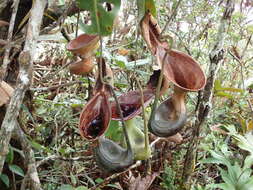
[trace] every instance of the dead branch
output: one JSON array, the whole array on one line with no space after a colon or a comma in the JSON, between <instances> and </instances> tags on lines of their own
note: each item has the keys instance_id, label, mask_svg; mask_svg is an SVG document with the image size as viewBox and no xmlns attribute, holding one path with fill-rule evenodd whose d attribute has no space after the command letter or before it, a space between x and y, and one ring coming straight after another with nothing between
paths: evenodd
<instances>
[{"instance_id":1,"label":"dead branch","mask_svg":"<svg viewBox=\"0 0 253 190\"><path fill-rule=\"evenodd\" d=\"M83 82L79 81L73 81L75 82L70 82L68 83L56 85L48 87L34 88L30 88L30 90L35 91L49 91L64 87L71 86L76 84L80 84Z\"/></svg>"},{"instance_id":2,"label":"dead branch","mask_svg":"<svg viewBox=\"0 0 253 190\"><path fill-rule=\"evenodd\" d=\"M91 190L95 190L100 188L104 186L109 183L110 183L110 181L131 170L132 169L133 169L140 166L141 165L141 161L137 161L134 165L130 166L129 168L122 172L118 173L116 173L106 178L105 178L103 182L99 183L91 188L89 189Z\"/></svg>"},{"instance_id":3,"label":"dead branch","mask_svg":"<svg viewBox=\"0 0 253 190\"><path fill-rule=\"evenodd\" d=\"M197 118L194 124L192 137L187 151L185 159L183 172L182 176L184 185L183 183L182 185L184 189L190 189L190 184L191 176L194 171L195 165L195 161L197 154L197 150L199 142L200 131L212 107L212 103L214 83L218 72L220 68L221 64L220 64L224 57L224 42L226 38L230 20L232 14L234 10L234 4L235 4L234 0L227 0L225 9L223 15L221 19L217 36L216 42L212 50L209 55L210 63L208 76L206 85L203 91L197 113Z\"/></svg>"},{"instance_id":4,"label":"dead branch","mask_svg":"<svg viewBox=\"0 0 253 190\"><path fill-rule=\"evenodd\" d=\"M10 61L9 57L10 51L11 48L10 43L12 39L14 26L15 25L15 21L18 8L19 2L21 0L15 0L13 3L13 10L10 22L8 31L7 44L5 47L5 50L4 57L2 66L1 70L2 68L2 76L0 76L0 82L2 81L6 74L7 67Z\"/></svg>"},{"instance_id":5,"label":"dead branch","mask_svg":"<svg viewBox=\"0 0 253 190\"><path fill-rule=\"evenodd\" d=\"M26 91L29 87L32 76L32 72L34 52L36 49L37 37L38 39L43 14L47 1L35 1L34 5L31 11L31 16L29 20L28 29L27 33L26 40L23 52L21 52L19 58L20 70L17 82L17 85L7 109L4 120L3 120L0 132L0 174L2 171L5 159L8 152L9 142L13 131L15 127L16 120Z\"/></svg>"},{"instance_id":6,"label":"dead branch","mask_svg":"<svg viewBox=\"0 0 253 190\"><path fill-rule=\"evenodd\" d=\"M25 158L28 167L27 172L25 178L24 178L21 186L21 190L24 189L26 189L26 184L28 180L29 179L30 179L32 187L33 190L42 190L41 187L40 181L38 175L36 164L35 155L34 157L34 152L29 142L29 141L19 125L18 124L16 121L14 131L17 138L20 142L21 143Z\"/></svg>"}]
</instances>

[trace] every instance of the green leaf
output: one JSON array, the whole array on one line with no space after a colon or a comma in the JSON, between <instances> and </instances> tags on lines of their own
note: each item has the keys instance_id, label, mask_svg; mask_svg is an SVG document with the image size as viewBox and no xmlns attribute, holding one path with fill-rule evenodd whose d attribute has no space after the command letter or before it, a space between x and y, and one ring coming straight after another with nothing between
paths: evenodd
<instances>
[{"instance_id":1,"label":"green leaf","mask_svg":"<svg viewBox=\"0 0 253 190\"><path fill-rule=\"evenodd\" d=\"M82 27L85 31L86 33L93 34L99 34L103 36L109 35L112 33L114 20L117 15L120 8L121 2L121 0L77 0L78 4L78 5L81 9L86 10L90 12L91 21L91 25L84 25L82 22ZM112 10L108 11L103 7L103 3L108 3L112 4Z\"/></svg>"},{"instance_id":2,"label":"green leaf","mask_svg":"<svg viewBox=\"0 0 253 190\"><path fill-rule=\"evenodd\" d=\"M36 149L37 150L43 150L46 148L44 146L34 141L29 142L31 143L32 147Z\"/></svg>"},{"instance_id":3,"label":"green leaf","mask_svg":"<svg viewBox=\"0 0 253 190\"><path fill-rule=\"evenodd\" d=\"M215 188L219 188L223 190L236 190L234 186L232 186L229 184L223 183L219 183L221 184L213 184L212 187Z\"/></svg>"},{"instance_id":4,"label":"green leaf","mask_svg":"<svg viewBox=\"0 0 253 190\"><path fill-rule=\"evenodd\" d=\"M31 146L37 150L42 151L44 151L48 153L52 153L52 151L48 148L34 141L30 141Z\"/></svg>"},{"instance_id":5,"label":"green leaf","mask_svg":"<svg viewBox=\"0 0 253 190\"><path fill-rule=\"evenodd\" d=\"M97 183L102 183L104 180L102 178L98 178L94 181Z\"/></svg>"},{"instance_id":6,"label":"green leaf","mask_svg":"<svg viewBox=\"0 0 253 190\"><path fill-rule=\"evenodd\" d=\"M221 85L221 81L219 80L215 80L214 87L215 92L216 91L221 89L222 88Z\"/></svg>"},{"instance_id":7,"label":"green leaf","mask_svg":"<svg viewBox=\"0 0 253 190\"><path fill-rule=\"evenodd\" d=\"M247 28L248 32L253 33L253 25L248 25Z\"/></svg>"},{"instance_id":8,"label":"green leaf","mask_svg":"<svg viewBox=\"0 0 253 190\"><path fill-rule=\"evenodd\" d=\"M234 96L228 93L221 91L219 91L215 93L216 96L230 98L228 99L233 99L234 97Z\"/></svg>"},{"instance_id":9,"label":"green leaf","mask_svg":"<svg viewBox=\"0 0 253 190\"><path fill-rule=\"evenodd\" d=\"M61 185L60 190L74 190L73 186L72 186L68 184L67 185L65 184L63 185Z\"/></svg>"},{"instance_id":10,"label":"green leaf","mask_svg":"<svg viewBox=\"0 0 253 190\"><path fill-rule=\"evenodd\" d=\"M14 156L14 152L12 146L11 148L10 146L9 151L6 157L6 161L9 165L10 164L13 162Z\"/></svg>"},{"instance_id":11,"label":"green leaf","mask_svg":"<svg viewBox=\"0 0 253 190\"><path fill-rule=\"evenodd\" d=\"M240 93L244 92L244 90L239 88L226 87L222 87L221 90L225 91L234 92L240 92Z\"/></svg>"},{"instance_id":12,"label":"green leaf","mask_svg":"<svg viewBox=\"0 0 253 190\"><path fill-rule=\"evenodd\" d=\"M60 6L66 5L65 4L65 0L58 0L59 7Z\"/></svg>"},{"instance_id":13,"label":"green leaf","mask_svg":"<svg viewBox=\"0 0 253 190\"><path fill-rule=\"evenodd\" d=\"M145 0L137 0L138 14L138 20L141 21L145 14Z\"/></svg>"},{"instance_id":14,"label":"green leaf","mask_svg":"<svg viewBox=\"0 0 253 190\"><path fill-rule=\"evenodd\" d=\"M77 180L75 176L71 173L70 172L71 182L74 186L77 184Z\"/></svg>"},{"instance_id":15,"label":"green leaf","mask_svg":"<svg viewBox=\"0 0 253 190\"><path fill-rule=\"evenodd\" d=\"M241 172L239 177L238 178L238 184L242 185L240 184L245 184L249 181L247 180L250 180L251 172L252 174L252 169L251 168L247 168Z\"/></svg>"},{"instance_id":16,"label":"green leaf","mask_svg":"<svg viewBox=\"0 0 253 190\"><path fill-rule=\"evenodd\" d=\"M242 188L241 189L253 190L253 176L252 176L249 178L248 179L245 183L242 184Z\"/></svg>"},{"instance_id":17,"label":"green leaf","mask_svg":"<svg viewBox=\"0 0 253 190\"><path fill-rule=\"evenodd\" d=\"M244 164L243 168L244 170L251 167L253 164L253 155L249 155L251 156L247 156L244 161Z\"/></svg>"},{"instance_id":18,"label":"green leaf","mask_svg":"<svg viewBox=\"0 0 253 190\"><path fill-rule=\"evenodd\" d=\"M128 62L126 58L126 57L119 55L121 56L116 56L115 58L115 62L119 67L123 69L126 68L126 65Z\"/></svg>"},{"instance_id":19,"label":"green leaf","mask_svg":"<svg viewBox=\"0 0 253 190\"><path fill-rule=\"evenodd\" d=\"M232 179L230 177L227 171L220 168L219 168L221 176L224 182L231 187L234 187L236 183L237 182Z\"/></svg>"},{"instance_id":20,"label":"green leaf","mask_svg":"<svg viewBox=\"0 0 253 190\"><path fill-rule=\"evenodd\" d=\"M24 177L24 172L19 166L15 165L9 165L9 169L14 173L23 177Z\"/></svg>"},{"instance_id":21,"label":"green leaf","mask_svg":"<svg viewBox=\"0 0 253 190\"><path fill-rule=\"evenodd\" d=\"M108 184L107 187L113 187L113 188L121 190L122 188L121 189L118 185L114 184Z\"/></svg>"},{"instance_id":22,"label":"green leaf","mask_svg":"<svg viewBox=\"0 0 253 190\"><path fill-rule=\"evenodd\" d=\"M121 138L122 132L120 127L119 126L119 121L113 121L113 119L110 123L110 124L105 134L106 137L114 141L119 141Z\"/></svg>"},{"instance_id":23,"label":"green leaf","mask_svg":"<svg viewBox=\"0 0 253 190\"><path fill-rule=\"evenodd\" d=\"M116 82L114 84L115 87L120 88L125 88L129 86L129 84Z\"/></svg>"},{"instance_id":24,"label":"green leaf","mask_svg":"<svg viewBox=\"0 0 253 190\"><path fill-rule=\"evenodd\" d=\"M156 16L156 9L154 0L137 0L138 14L138 20L141 21L141 20L144 16L147 11L149 11L155 18Z\"/></svg>"},{"instance_id":25,"label":"green leaf","mask_svg":"<svg viewBox=\"0 0 253 190\"><path fill-rule=\"evenodd\" d=\"M145 12L149 11L155 18L156 16L156 9L154 0L145 0Z\"/></svg>"},{"instance_id":26,"label":"green leaf","mask_svg":"<svg viewBox=\"0 0 253 190\"><path fill-rule=\"evenodd\" d=\"M8 188L10 183L9 182L9 177L5 174L1 174L0 177L0 178L4 184L5 184Z\"/></svg>"},{"instance_id":27,"label":"green leaf","mask_svg":"<svg viewBox=\"0 0 253 190\"><path fill-rule=\"evenodd\" d=\"M218 162L227 166L228 167L232 166L231 165L230 161L221 153L217 151L217 152L210 150L210 152L213 158L217 160L217 164Z\"/></svg>"},{"instance_id":28,"label":"green leaf","mask_svg":"<svg viewBox=\"0 0 253 190\"><path fill-rule=\"evenodd\" d=\"M216 80L214 84L214 89L216 93L216 95L225 97L232 98L233 96L229 94L228 94L225 92L223 91L233 92L237 92L241 93L245 91L244 90L239 88L226 87L222 87L221 82L220 80Z\"/></svg>"},{"instance_id":29,"label":"green leaf","mask_svg":"<svg viewBox=\"0 0 253 190\"><path fill-rule=\"evenodd\" d=\"M251 133L247 133L246 135L245 133L245 137L241 135L237 134L238 135L234 135L235 139L239 140L238 141L238 146L242 149L250 152L251 155L253 155L253 143L252 138L253 140L253 135Z\"/></svg>"}]
</instances>

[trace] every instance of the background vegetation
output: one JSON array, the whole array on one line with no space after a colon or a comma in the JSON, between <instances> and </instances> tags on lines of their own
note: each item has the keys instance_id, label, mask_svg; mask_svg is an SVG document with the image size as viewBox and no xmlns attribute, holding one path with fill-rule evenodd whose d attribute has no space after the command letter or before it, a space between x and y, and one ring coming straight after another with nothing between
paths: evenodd
<instances>
[{"instance_id":1,"label":"background vegetation","mask_svg":"<svg viewBox=\"0 0 253 190\"><path fill-rule=\"evenodd\" d=\"M52 14L52 10L57 9L67 10L76 2L60 0L51 3L48 9L44 14L45 19L49 19L51 24L44 23L38 46L38 53L34 68L33 83L26 95L18 119L20 126L25 133L34 151L37 170L42 189L52 190L87 189L136 189L138 185L130 185L137 181L153 190L157 189L180 190L186 188L196 190L221 189L226 190L253 190L252 166L253 162L253 94L253 42L252 38L253 30L253 2L249 0L235 1L235 9L230 20L223 47L224 55L212 90L213 96L209 114L198 138L200 140L195 161L192 165L190 187L184 187L183 172L185 157L191 138L196 117L196 107L198 103L198 93L194 92L187 95L188 120L186 125L180 133L184 139L180 143L176 143L170 139L161 139L155 144L151 160L152 166L152 175L145 178L145 163L123 173L116 175L107 174L100 170L93 159L91 143L81 138L77 127L81 110L91 95L91 90L94 85L95 79L94 73L84 76L71 75L65 65L73 61L73 56L65 49L66 39L61 36L60 27L64 28L65 33L72 39L76 36L77 19L86 20L86 13L82 12L69 15L65 12L60 18ZM216 43L219 32L220 21L226 7L226 1L222 0L170 0L161 0L156 2L157 19L162 29L166 26L164 35L168 34L174 39L173 48L185 52L198 61L208 77L208 69L210 65L210 53ZM152 71L152 64L154 60L143 39L139 36L138 11L135 1L122 1L121 9L114 23L113 33L104 38L103 54L113 70L114 76L114 83L118 95L131 90L137 89L136 77L145 85ZM4 169L0 177L1 189L19 189L26 176L27 167L24 161L24 150L12 139L5 162ZM120 130L118 122L112 122L113 127L108 130L107 135L113 138L118 137ZM11 63L8 73L15 72L14 65L19 63ZM16 40L22 37L22 31L16 30ZM171 93L170 89L159 101L165 100ZM137 177L140 176L153 184L146 184ZM8 83L15 81L13 75L9 74ZM137 120L143 127L143 119L139 116ZM79 25L78 35L83 33L83 28ZM151 107L147 107L145 113L150 114ZM156 138L150 135L151 144ZM1 29L3 40L5 29ZM5 51L2 47L0 54ZM5 18L2 13L0 19ZM25 20L24 16L19 23Z\"/></svg>"}]
</instances>

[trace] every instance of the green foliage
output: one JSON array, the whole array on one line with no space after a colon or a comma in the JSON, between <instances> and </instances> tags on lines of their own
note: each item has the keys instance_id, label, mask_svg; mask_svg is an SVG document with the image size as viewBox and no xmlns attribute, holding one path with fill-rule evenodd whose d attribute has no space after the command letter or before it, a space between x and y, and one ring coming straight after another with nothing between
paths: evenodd
<instances>
[{"instance_id":1,"label":"green foliage","mask_svg":"<svg viewBox=\"0 0 253 190\"><path fill-rule=\"evenodd\" d=\"M105 134L106 137L112 140L117 142L121 140L120 139L122 138L122 129L119 125L119 121L113 121L113 119L110 123L110 124Z\"/></svg>"},{"instance_id":2,"label":"green foliage","mask_svg":"<svg viewBox=\"0 0 253 190\"><path fill-rule=\"evenodd\" d=\"M198 152L198 159L204 159L201 163L197 160L193 181L192 190L230 189L241 190L251 190L253 153L252 135L248 133L253 129L252 114L248 106L247 98L251 97L242 87L243 80L252 75L252 38L247 46L247 41L252 34L253 28L246 15L248 8L243 8L233 14L230 26L227 31L228 36L224 43L225 58L221 64L214 87L214 101L212 101L212 114L204 125L201 137L201 145ZM35 70L34 86L46 87L78 80L84 82L80 85L64 87L56 90L40 92L36 91L34 96L35 106L35 112L31 114L22 107L28 122L22 126L27 126L30 142L35 152L36 162L56 154L62 158L49 161L38 169L43 188L47 190L84 190L103 181L103 177L91 159L87 159L92 153L87 141L81 138L77 127L80 112L88 97L88 83L94 86L95 76L91 75L80 77L69 75L67 68L45 82L39 81L41 76L50 72L55 73L57 66L53 65L44 70L36 65ZM110 37L103 39L103 55L114 71L114 85L118 95L127 91L137 89L134 77L138 77L144 87L151 73L151 66L155 64L154 59L150 54L141 38L137 38L137 23L141 20L146 12L150 11L152 15L157 17L159 25L163 27L174 12L178 0L166 1L142 0L126 0L127 7L123 7L122 14L128 16L119 18L121 23L115 27L113 23L119 12L121 4L121 0L77 0L79 7L86 11L80 13L80 27L86 33L100 34L104 36L111 35L113 26L116 32ZM208 73L210 47L215 43L219 21L223 13L225 1L216 0L212 1L198 1L189 0L182 1L170 22L166 32L170 34L174 40L173 48L187 53L197 60L205 72ZM184 144L174 146L177 151L171 150L173 160L171 165L166 164L161 176L157 181L163 189L178 190L178 174L184 160L185 151L188 145L186 140ZM189 116L188 122L183 133L186 138L192 134L188 130L193 122L194 109L197 103L197 93L187 93L187 105ZM11 146L5 162L12 172L23 177L24 173L18 166L14 165L14 153L24 154ZM121 138L122 132L118 122L112 121L106 133L107 137L118 142ZM221 134L216 131L211 133L209 128L215 125L226 126L228 134ZM241 57L241 64L230 55L232 46L236 47ZM0 179L6 186L10 186L8 175L2 174ZM117 54L117 50L122 47L126 48L130 52L126 55ZM68 19L71 24L76 24L77 15L66 18L65 25ZM104 188L112 189L120 189L116 184L109 184ZM113 9L109 12L105 8L105 2L111 3ZM60 6L68 5L69 0L58 0ZM131 27L127 34L121 31L127 27ZM69 60L73 60L73 55L67 52ZM83 158L79 161L72 161L71 158ZM171 91L160 99L168 98ZM139 173L138 169L134 170L134 175ZM137 1L138 8L133 4ZM49 98L55 92L55 97ZM88 20L92 23L84 24ZM143 123L142 118L138 122ZM160 7L156 11L156 6Z\"/></svg>"},{"instance_id":3,"label":"green foliage","mask_svg":"<svg viewBox=\"0 0 253 190\"><path fill-rule=\"evenodd\" d=\"M156 9L154 0L135 0L137 1L138 13L138 17L139 21L142 19L146 12L150 12L155 18L156 16Z\"/></svg>"},{"instance_id":4,"label":"green foliage","mask_svg":"<svg viewBox=\"0 0 253 190\"><path fill-rule=\"evenodd\" d=\"M162 176L162 178L161 187L167 190L179 190L178 186L175 184L175 180L176 174L174 170L169 166L166 163L165 165L164 172Z\"/></svg>"},{"instance_id":5,"label":"green foliage","mask_svg":"<svg viewBox=\"0 0 253 190\"><path fill-rule=\"evenodd\" d=\"M1 174L0 177L1 180L8 188L10 185L9 177L5 174Z\"/></svg>"},{"instance_id":6,"label":"green foliage","mask_svg":"<svg viewBox=\"0 0 253 190\"><path fill-rule=\"evenodd\" d=\"M14 151L12 147L10 145L9 151L6 157L6 161L9 165L10 164L13 162L14 158Z\"/></svg>"},{"instance_id":7,"label":"green foliage","mask_svg":"<svg viewBox=\"0 0 253 190\"><path fill-rule=\"evenodd\" d=\"M86 10L90 12L91 20L91 25L89 25L81 24L82 28L85 32L85 33L94 34L99 34L103 36L109 35L112 33L114 20L117 15L120 8L121 2L121 0L77 0L78 4L81 9ZM108 11L107 11L103 5L105 3L109 3L113 5L112 10Z\"/></svg>"},{"instance_id":8,"label":"green foliage","mask_svg":"<svg viewBox=\"0 0 253 190\"><path fill-rule=\"evenodd\" d=\"M253 163L253 153L252 134L246 134L245 137L237 133L233 126L228 126L226 127L229 131L229 134L237 141L240 148L249 152L249 155L244 159L236 159L234 153L229 148L227 144L223 144L216 150L209 150L211 157L207 158L202 161L204 163L210 163L217 164L217 167L220 172L221 177L223 181L223 183L214 184L210 184L209 187L215 188L219 188L225 190L253 190L253 178L252 174L253 170L250 168ZM227 166L224 168L219 165Z\"/></svg>"},{"instance_id":9,"label":"green foliage","mask_svg":"<svg viewBox=\"0 0 253 190\"><path fill-rule=\"evenodd\" d=\"M214 86L215 96L224 97L231 99L232 99L236 98L233 96L235 95L230 93L243 93L244 91L244 90L237 88L226 87L222 87L221 82L220 80L216 80Z\"/></svg>"},{"instance_id":10,"label":"green foliage","mask_svg":"<svg viewBox=\"0 0 253 190\"><path fill-rule=\"evenodd\" d=\"M14 173L23 177L24 177L24 172L19 166L15 165L9 165L9 169Z\"/></svg>"}]
</instances>

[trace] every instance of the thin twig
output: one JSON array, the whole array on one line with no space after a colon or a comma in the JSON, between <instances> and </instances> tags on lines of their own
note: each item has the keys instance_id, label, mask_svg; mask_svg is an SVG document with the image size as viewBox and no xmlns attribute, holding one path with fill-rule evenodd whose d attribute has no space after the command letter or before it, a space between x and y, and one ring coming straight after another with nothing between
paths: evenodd
<instances>
[{"instance_id":1,"label":"thin twig","mask_svg":"<svg viewBox=\"0 0 253 190\"><path fill-rule=\"evenodd\" d=\"M243 89L245 89L245 82L243 72L243 64L240 59L235 56L232 52L228 51L229 54L239 63L240 67L241 80L242 80Z\"/></svg>"},{"instance_id":2,"label":"thin twig","mask_svg":"<svg viewBox=\"0 0 253 190\"><path fill-rule=\"evenodd\" d=\"M123 130L125 137L126 142L128 150L130 150L132 153L132 148L130 142L129 137L127 132L125 123L122 112L120 105L118 101L118 99L114 90L112 86L110 86L111 91L113 96L114 97L117 108L118 113L119 113L122 125Z\"/></svg>"},{"instance_id":3,"label":"thin twig","mask_svg":"<svg viewBox=\"0 0 253 190\"><path fill-rule=\"evenodd\" d=\"M76 31L75 36L77 39L78 33L79 24L80 16L80 9L78 7L78 14L77 18Z\"/></svg>"},{"instance_id":4,"label":"thin twig","mask_svg":"<svg viewBox=\"0 0 253 190\"><path fill-rule=\"evenodd\" d=\"M3 61L2 70L2 76L0 76L0 84L1 82L4 78L6 74L7 67L9 63L10 62L9 57L11 46L10 44L12 39L14 26L17 12L19 3L20 0L14 0L13 3L13 10L10 22L8 31L7 44L5 47L5 52Z\"/></svg>"},{"instance_id":5,"label":"thin twig","mask_svg":"<svg viewBox=\"0 0 253 190\"><path fill-rule=\"evenodd\" d=\"M72 82L66 83L64 84L56 85L48 87L34 88L30 88L30 90L35 91L49 91L60 88L68 86L71 86L76 84L80 84L83 82L79 81L74 81Z\"/></svg>"},{"instance_id":6,"label":"thin twig","mask_svg":"<svg viewBox=\"0 0 253 190\"><path fill-rule=\"evenodd\" d=\"M36 167L39 167L44 164L51 160L55 161L56 160L64 161L68 162L72 162L83 161L81 162L85 161L88 161L92 159L93 157L93 156L77 157L75 157L69 158L57 155L51 155L37 162Z\"/></svg>"},{"instance_id":7,"label":"thin twig","mask_svg":"<svg viewBox=\"0 0 253 190\"><path fill-rule=\"evenodd\" d=\"M151 121L154 119L155 113L159 98L160 90L161 88L164 75L163 72L164 74L165 59L168 53L167 50L162 60L162 67L160 73L159 80L158 78L158 83L156 89L155 99L152 107L151 114L149 120L148 125L151 125Z\"/></svg>"},{"instance_id":8,"label":"thin twig","mask_svg":"<svg viewBox=\"0 0 253 190\"><path fill-rule=\"evenodd\" d=\"M240 59L231 52L229 50L229 54L238 62L240 66L240 70L241 78L243 86L243 89L246 90L245 81L244 81L243 66L244 65L243 62L241 61L241 57ZM253 114L253 110L252 105L249 98L247 97L245 97L249 107L251 110L252 116ZM251 39L251 38L252 37L248 38ZM240 56L243 57L243 56L244 55ZM248 42L250 41L249 39Z\"/></svg>"},{"instance_id":9,"label":"thin twig","mask_svg":"<svg viewBox=\"0 0 253 190\"><path fill-rule=\"evenodd\" d=\"M45 76L41 79L40 78L40 82L42 82L42 83L56 76L59 72L63 70L71 64L74 62L69 62L64 65L59 69L54 72L49 74Z\"/></svg>"},{"instance_id":10,"label":"thin twig","mask_svg":"<svg viewBox=\"0 0 253 190\"><path fill-rule=\"evenodd\" d=\"M27 165L27 172L24 179L23 178L22 188L20 189L26 189L25 187L28 180L28 179L30 180L32 185L32 189L37 190L42 190L36 166L36 162L34 154L34 151L33 151L29 141L26 136L17 122L16 121L15 128L15 134L20 142L21 143Z\"/></svg>"},{"instance_id":11,"label":"thin twig","mask_svg":"<svg viewBox=\"0 0 253 190\"><path fill-rule=\"evenodd\" d=\"M60 30L60 31L62 35L67 41L68 42L72 41L71 40L71 39L67 33L64 27Z\"/></svg>"},{"instance_id":12,"label":"thin twig","mask_svg":"<svg viewBox=\"0 0 253 190\"><path fill-rule=\"evenodd\" d=\"M145 144L145 151L148 152L149 150L149 138L148 131L147 120L145 111L144 100L143 90L138 79L136 77L135 81L136 80L139 90L140 90L141 98L142 115L144 123L144 128ZM146 163L147 163L146 171L145 173L149 175L150 173L151 175L151 165L150 158L148 158Z\"/></svg>"},{"instance_id":13,"label":"thin twig","mask_svg":"<svg viewBox=\"0 0 253 190\"><path fill-rule=\"evenodd\" d=\"M113 88L110 84L105 83L103 79L102 68L102 51L103 53L102 44L102 39L100 26L99 19L97 14L94 15L96 15L95 17L97 25L98 35L99 33L100 47L100 58L98 66L99 66L98 72L99 72L100 79L101 83L109 86L113 96L114 97L117 108L118 111L120 116L123 130L125 137L128 150L130 150L131 153L132 151L132 149L129 138L126 128L126 127L123 116L122 111L115 92ZM94 6L95 12L97 12L97 6L96 8L97 0L94 0L93 4Z\"/></svg>"},{"instance_id":14,"label":"thin twig","mask_svg":"<svg viewBox=\"0 0 253 190\"><path fill-rule=\"evenodd\" d=\"M161 35L165 32L168 26L172 19L174 19L175 15L176 17L177 10L182 0L179 0L176 5L175 9L174 9L172 14L171 15L168 19L165 26L164 27L161 33L159 34Z\"/></svg>"},{"instance_id":15,"label":"thin twig","mask_svg":"<svg viewBox=\"0 0 253 190\"><path fill-rule=\"evenodd\" d=\"M145 111L144 100L143 90L138 79L136 79L137 84L140 91L141 96L141 100L142 114L143 119L144 123L144 127L145 143L145 149L147 150L149 145L148 130L147 124L147 120Z\"/></svg>"},{"instance_id":16,"label":"thin twig","mask_svg":"<svg viewBox=\"0 0 253 190\"><path fill-rule=\"evenodd\" d=\"M241 60L245 54L245 53L247 50L248 46L250 43L252 36L252 34L251 34L247 41L246 45L243 50L241 56Z\"/></svg>"},{"instance_id":17,"label":"thin twig","mask_svg":"<svg viewBox=\"0 0 253 190\"><path fill-rule=\"evenodd\" d=\"M104 186L109 183L109 182L117 177L118 177L127 172L130 171L130 170L140 166L141 165L141 161L137 161L134 165L130 166L129 168L122 172L114 174L104 179L103 182L99 183L91 188L90 189L90 190L94 190L99 189L99 188Z\"/></svg>"}]
</instances>

